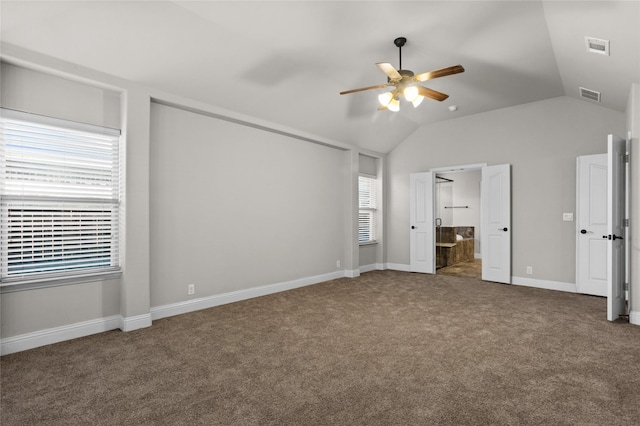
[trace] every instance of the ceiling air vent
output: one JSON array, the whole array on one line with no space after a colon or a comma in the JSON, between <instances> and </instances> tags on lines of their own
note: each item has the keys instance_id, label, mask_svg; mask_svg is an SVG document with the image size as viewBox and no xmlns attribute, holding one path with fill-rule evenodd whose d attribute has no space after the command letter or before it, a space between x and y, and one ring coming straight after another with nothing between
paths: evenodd
<instances>
[{"instance_id":1,"label":"ceiling air vent","mask_svg":"<svg viewBox=\"0 0 640 426\"><path fill-rule=\"evenodd\" d=\"M586 46L588 52L601 54L606 56L610 56L609 44L610 44L609 40L600 39L591 37L585 37Z\"/></svg>"},{"instance_id":2,"label":"ceiling air vent","mask_svg":"<svg viewBox=\"0 0 640 426\"><path fill-rule=\"evenodd\" d=\"M580 96L583 98L598 102L600 102L601 94L600 92L581 87L579 88L580 92Z\"/></svg>"}]
</instances>

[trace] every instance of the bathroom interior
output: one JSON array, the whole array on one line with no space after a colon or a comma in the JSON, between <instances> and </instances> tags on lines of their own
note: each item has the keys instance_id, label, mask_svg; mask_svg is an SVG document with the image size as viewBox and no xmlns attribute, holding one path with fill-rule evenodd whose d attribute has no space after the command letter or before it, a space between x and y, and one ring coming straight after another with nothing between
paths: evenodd
<instances>
[{"instance_id":1,"label":"bathroom interior","mask_svg":"<svg viewBox=\"0 0 640 426\"><path fill-rule=\"evenodd\" d=\"M450 275L481 278L480 203L480 190L481 170L466 170L461 172L437 173L435 183L435 206L436 274Z\"/></svg>"}]
</instances>

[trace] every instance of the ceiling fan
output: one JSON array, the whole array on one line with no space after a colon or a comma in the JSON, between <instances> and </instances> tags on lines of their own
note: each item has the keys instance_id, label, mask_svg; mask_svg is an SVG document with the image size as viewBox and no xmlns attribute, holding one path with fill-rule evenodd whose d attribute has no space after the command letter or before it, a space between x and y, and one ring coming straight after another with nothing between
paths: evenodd
<instances>
[{"instance_id":1,"label":"ceiling fan","mask_svg":"<svg viewBox=\"0 0 640 426\"><path fill-rule=\"evenodd\" d=\"M400 96L403 94L405 99L413 104L414 108L418 106L425 97L439 101L447 99L448 95L422 86L417 84L429 80L450 75L464 72L464 68L460 65L453 66L437 70L427 72L415 75L412 71L402 69L402 61L401 50L407 40L405 37L399 37L394 40L394 44L399 48L399 65L400 69L396 70L391 64L385 62L375 64L379 69L387 75L387 83L355 89L340 92L341 95L388 87L394 87L393 91L382 93L378 97L381 106L377 109L383 110L388 109L392 111L399 111L400 101Z\"/></svg>"}]
</instances>

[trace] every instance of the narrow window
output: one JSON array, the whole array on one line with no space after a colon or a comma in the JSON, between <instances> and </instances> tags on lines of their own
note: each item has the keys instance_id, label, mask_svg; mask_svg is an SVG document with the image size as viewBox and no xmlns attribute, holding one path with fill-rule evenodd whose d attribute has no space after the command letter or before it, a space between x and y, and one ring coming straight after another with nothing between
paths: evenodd
<instances>
[{"instance_id":1,"label":"narrow window","mask_svg":"<svg viewBox=\"0 0 640 426\"><path fill-rule=\"evenodd\" d=\"M63 281L85 279L89 276L114 274L120 270L119 228L120 204L120 131L2 109L0 117L0 189L1 226L0 285L2 289L17 288L22 284L44 283L59 284Z\"/></svg>"},{"instance_id":2,"label":"narrow window","mask_svg":"<svg viewBox=\"0 0 640 426\"><path fill-rule=\"evenodd\" d=\"M372 177L360 175L359 178L358 190L359 188L359 226L358 239L360 244L375 242L376 237L375 233L376 211L376 179Z\"/></svg>"}]
</instances>

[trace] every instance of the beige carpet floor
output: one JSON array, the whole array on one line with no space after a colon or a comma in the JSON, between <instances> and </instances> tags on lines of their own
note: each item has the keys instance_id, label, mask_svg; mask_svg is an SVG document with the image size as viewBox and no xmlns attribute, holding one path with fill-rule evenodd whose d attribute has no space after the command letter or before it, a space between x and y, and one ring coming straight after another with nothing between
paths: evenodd
<instances>
[{"instance_id":1,"label":"beige carpet floor","mask_svg":"<svg viewBox=\"0 0 640 426\"><path fill-rule=\"evenodd\" d=\"M114 331L0 357L1 425L535 425L632 425L640 422L640 327L621 322L606 322L606 302L603 298L483 282L476 279L375 270L356 279L343 279L155 321L152 327L126 333Z\"/></svg>"}]
</instances>

